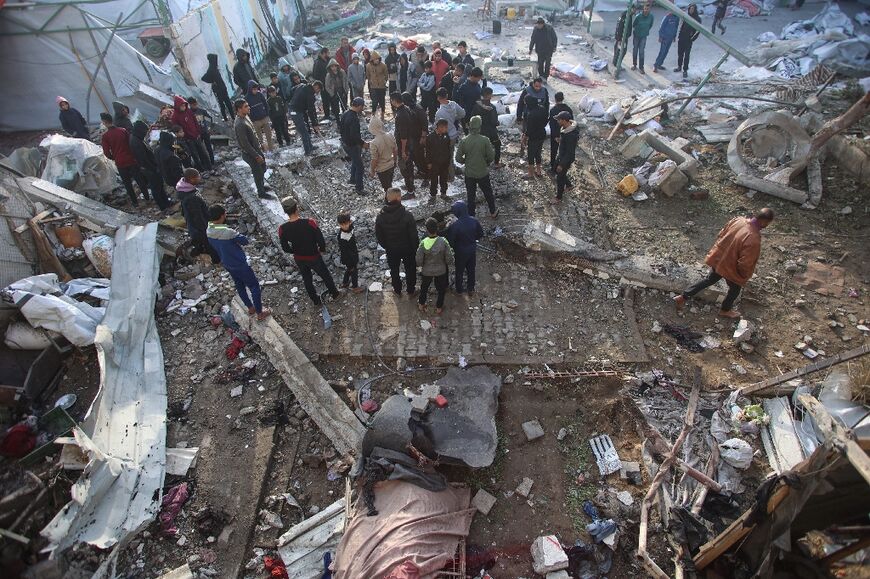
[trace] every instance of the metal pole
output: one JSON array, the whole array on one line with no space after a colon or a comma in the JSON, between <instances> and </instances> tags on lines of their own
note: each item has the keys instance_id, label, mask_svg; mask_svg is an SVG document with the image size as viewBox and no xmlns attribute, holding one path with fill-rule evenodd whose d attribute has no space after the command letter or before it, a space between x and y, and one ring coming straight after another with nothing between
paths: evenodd
<instances>
[{"instance_id":1,"label":"metal pole","mask_svg":"<svg viewBox=\"0 0 870 579\"><path fill-rule=\"evenodd\" d=\"M632 28L634 13L634 0L629 0L627 8L627 13L624 26L622 39L621 43L614 73L614 78L618 79L620 71L622 70L622 62L626 54L629 34ZM615 46L613 50L618 50Z\"/></svg>"},{"instance_id":2,"label":"metal pole","mask_svg":"<svg viewBox=\"0 0 870 579\"><path fill-rule=\"evenodd\" d=\"M726 60L729 56L729 52L726 52L722 57L704 77L697 86L688 99L684 102L674 116L678 118L683 111L684 111L687 106L695 97L718 69Z\"/></svg>"},{"instance_id":3,"label":"metal pole","mask_svg":"<svg viewBox=\"0 0 870 579\"><path fill-rule=\"evenodd\" d=\"M753 64L749 58L720 38L703 27L700 23L680 9L674 4L667 0L650 0L657 6L677 16L682 22L687 24L696 30L702 35L715 44L730 54L745 66L752 66Z\"/></svg>"}]
</instances>

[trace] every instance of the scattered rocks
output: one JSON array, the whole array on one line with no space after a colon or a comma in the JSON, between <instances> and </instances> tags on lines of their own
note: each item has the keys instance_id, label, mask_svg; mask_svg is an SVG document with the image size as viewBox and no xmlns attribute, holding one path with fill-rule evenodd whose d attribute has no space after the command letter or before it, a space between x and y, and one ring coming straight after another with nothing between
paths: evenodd
<instances>
[{"instance_id":1,"label":"scattered rocks","mask_svg":"<svg viewBox=\"0 0 870 579\"><path fill-rule=\"evenodd\" d=\"M540 536L534 541L531 547L531 553L533 560L533 568L536 573L542 575L552 572L567 569L568 565L568 557L561 545L558 539L555 535Z\"/></svg>"},{"instance_id":2,"label":"scattered rocks","mask_svg":"<svg viewBox=\"0 0 870 579\"><path fill-rule=\"evenodd\" d=\"M487 515L496 503L496 498L485 490L481 489L480 488L473 498L471 503L478 511L484 515Z\"/></svg>"},{"instance_id":3,"label":"scattered rocks","mask_svg":"<svg viewBox=\"0 0 870 579\"><path fill-rule=\"evenodd\" d=\"M522 428L528 441L532 441L542 437L546 434L538 420L532 420L522 424Z\"/></svg>"},{"instance_id":4,"label":"scattered rocks","mask_svg":"<svg viewBox=\"0 0 870 579\"><path fill-rule=\"evenodd\" d=\"M534 482L531 478L525 477L518 486L515 490L516 493L525 498L528 498L531 492L532 487Z\"/></svg>"}]
</instances>

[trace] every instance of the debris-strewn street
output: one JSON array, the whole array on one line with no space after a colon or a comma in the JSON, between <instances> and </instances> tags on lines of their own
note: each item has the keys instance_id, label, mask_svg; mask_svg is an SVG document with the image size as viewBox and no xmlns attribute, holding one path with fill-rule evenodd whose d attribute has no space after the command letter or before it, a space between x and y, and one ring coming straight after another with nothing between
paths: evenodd
<instances>
[{"instance_id":1,"label":"debris-strewn street","mask_svg":"<svg viewBox=\"0 0 870 579\"><path fill-rule=\"evenodd\" d=\"M52 8L43 2L0 5L0 48L28 82L4 89L22 109L0 113L0 331L0 565L4 577L247 578L368 578L863 577L869 553L866 518L870 505L870 210L868 204L869 13L862 4L813 3L782 7L758 1L642 5L524 2L273 2L268 8L220 0L200 5L135 6L122 0L120 22L100 4ZM36 53L55 76L30 83ZM446 193L429 196L429 177L448 176ZM633 62L632 47L645 41L646 61Z\"/></svg>"}]
</instances>

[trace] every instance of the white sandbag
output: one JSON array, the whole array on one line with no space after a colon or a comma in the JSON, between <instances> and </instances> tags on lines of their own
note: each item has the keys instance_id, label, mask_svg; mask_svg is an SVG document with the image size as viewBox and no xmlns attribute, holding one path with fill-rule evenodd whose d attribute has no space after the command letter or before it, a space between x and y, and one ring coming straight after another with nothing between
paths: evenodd
<instances>
[{"instance_id":1,"label":"white sandbag","mask_svg":"<svg viewBox=\"0 0 870 579\"><path fill-rule=\"evenodd\" d=\"M608 122L614 122L620 117L622 113L622 109L618 103L614 103L609 107L605 111L604 120Z\"/></svg>"},{"instance_id":2,"label":"white sandbag","mask_svg":"<svg viewBox=\"0 0 870 579\"><path fill-rule=\"evenodd\" d=\"M581 64L577 64L576 66L572 68L569 72L575 75L580 78L585 78L587 75L585 68Z\"/></svg>"},{"instance_id":3,"label":"white sandbag","mask_svg":"<svg viewBox=\"0 0 870 579\"><path fill-rule=\"evenodd\" d=\"M753 453L751 445L742 439L733 438L719 444L720 454L723 461L738 469L745 470L751 465Z\"/></svg>"},{"instance_id":4,"label":"white sandbag","mask_svg":"<svg viewBox=\"0 0 870 579\"><path fill-rule=\"evenodd\" d=\"M521 94L521 90L517 92L512 92L500 98L499 101L506 105L509 105L518 103Z\"/></svg>"},{"instance_id":5,"label":"white sandbag","mask_svg":"<svg viewBox=\"0 0 870 579\"><path fill-rule=\"evenodd\" d=\"M553 67L563 73L571 72L574 67L574 65L564 62L560 62L553 65Z\"/></svg>"},{"instance_id":6,"label":"white sandbag","mask_svg":"<svg viewBox=\"0 0 870 579\"><path fill-rule=\"evenodd\" d=\"M506 127L513 126L516 120L515 114L499 114L498 117L499 122L499 126Z\"/></svg>"},{"instance_id":7,"label":"white sandbag","mask_svg":"<svg viewBox=\"0 0 870 579\"><path fill-rule=\"evenodd\" d=\"M69 137L58 134L53 134L43 139L38 146L48 150L45 167L41 176L42 179L84 195L102 195L111 192L116 184L117 173L115 165L105 157L101 147L87 140Z\"/></svg>"},{"instance_id":8,"label":"white sandbag","mask_svg":"<svg viewBox=\"0 0 870 579\"><path fill-rule=\"evenodd\" d=\"M676 169L676 163L672 160L668 159L668 160L661 162L653 173L649 176L648 181L649 187L657 188L661 183L672 171Z\"/></svg>"},{"instance_id":9,"label":"white sandbag","mask_svg":"<svg viewBox=\"0 0 870 579\"><path fill-rule=\"evenodd\" d=\"M641 131L648 129L651 129L656 132L660 132L663 130L663 126L654 119L650 119L650 120L643 124L637 128Z\"/></svg>"},{"instance_id":10,"label":"white sandbag","mask_svg":"<svg viewBox=\"0 0 870 579\"><path fill-rule=\"evenodd\" d=\"M605 113L605 110L601 102L597 99L588 95L584 95L581 99L577 107L588 116L593 117L603 117Z\"/></svg>"},{"instance_id":11,"label":"white sandbag","mask_svg":"<svg viewBox=\"0 0 870 579\"><path fill-rule=\"evenodd\" d=\"M653 164L649 162L645 162L644 164L638 167L634 168L632 172L641 187L648 183L649 176L653 169Z\"/></svg>"},{"instance_id":12,"label":"white sandbag","mask_svg":"<svg viewBox=\"0 0 870 579\"><path fill-rule=\"evenodd\" d=\"M9 348L15 350L41 350L51 345L51 341L46 334L46 331L34 328L26 322L13 322L7 327L4 338L4 344Z\"/></svg>"},{"instance_id":13,"label":"white sandbag","mask_svg":"<svg viewBox=\"0 0 870 579\"><path fill-rule=\"evenodd\" d=\"M91 296L101 300L108 300L110 293L110 280L105 278L75 278L65 284L65 295L72 297L83 295Z\"/></svg>"},{"instance_id":14,"label":"white sandbag","mask_svg":"<svg viewBox=\"0 0 870 579\"><path fill-rule=\"evenodd\" d=\"M83 249L88 258L100 274L107 278L111 279L114 241L112 238L106 235L97 235L83 240Z\"/></svg>"},{"instance_id":15,"label":"white sandbag","mask_svg":"<svg viewBox=\"0 0 870 579\"><path fill-rule=\"evenodd\" d=\"M756 39L759 42L771 42L777 40L778 38L776 34L770 31L768 31L759 35Z\"/></svg>"}]
</instances>

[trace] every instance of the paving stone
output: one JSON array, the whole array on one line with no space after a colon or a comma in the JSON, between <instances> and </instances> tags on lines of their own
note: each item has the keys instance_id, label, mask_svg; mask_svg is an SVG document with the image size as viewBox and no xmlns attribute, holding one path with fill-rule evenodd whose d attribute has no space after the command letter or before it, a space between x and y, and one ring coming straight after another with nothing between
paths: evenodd
<instances>
[{"instance_id":1,"label":"paving stone","mask_svg":"<svg viewBox=\"0 0 870 579\"><path fill-rule=\"evenodd\" d=\"M542 437L546 434L538 420L534 420L523 423L522 426L523 430L526 436L528 441L532 441Z\"/></svg>"},{"instance_id":2,"label":"paving stone","mask_svg":"<svg viewBox=\"0 0 870 579\"><path fill-rule=\"evenodd\" d=\"M487 515L495 504L497 500L494 496L482 489L480 489L473 498L471 503L476 509L484 515Z\"/></svg>"},{"instance_id":3,"label":"paving stone","mask_svg":"<svg viewBox=\"0 0 870 579\"><path fill-rule=\"evenodd\" d=\"M525 498L528 498L532 488L534 481L526 476L521 482L515 490L515 492Z\"/></svg>"}]
</instances>

